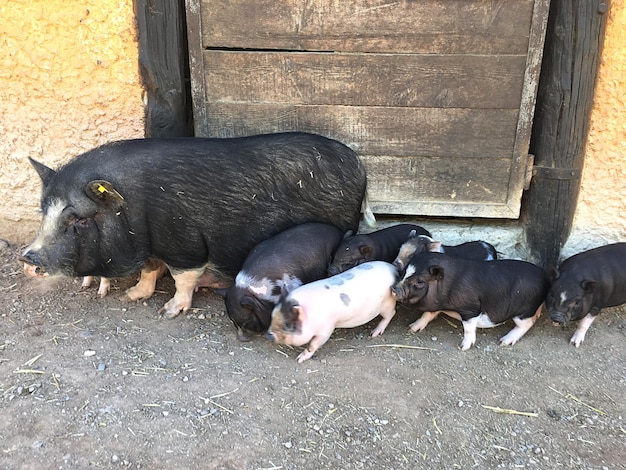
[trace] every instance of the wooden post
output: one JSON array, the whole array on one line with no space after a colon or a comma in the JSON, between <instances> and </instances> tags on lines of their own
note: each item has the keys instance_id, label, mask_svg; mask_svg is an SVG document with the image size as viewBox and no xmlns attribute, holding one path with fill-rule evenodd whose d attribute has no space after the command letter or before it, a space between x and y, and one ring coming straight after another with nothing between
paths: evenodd
<instances>
[{"instance_id":1,"label":"wooden post","mask_svg":"<svg viewBox=\"0 0 626 470\"><path fill-rule=\"evenodd\" d=\"M191 112L191 99L188 82L188 60L184 0L135 0L134 4L139 44L139 67L146 95L145 137L176 137L193 135Z\"/></svg>"},{"instance_id":2,"label":"wooden post","mask_svg":"<svg viewBox=\"0 0 626 470\"><path fill-rule=\"evenodd\" d=\"M555 266L558 262L560 252L570 232L577 201L595 85L607 18L608 0L552 0L537 99L530 150L535 157L532 182L523 202L523 220L526 227L526 237L532 261L547 268Z\"/></svg>"}]
</instances>

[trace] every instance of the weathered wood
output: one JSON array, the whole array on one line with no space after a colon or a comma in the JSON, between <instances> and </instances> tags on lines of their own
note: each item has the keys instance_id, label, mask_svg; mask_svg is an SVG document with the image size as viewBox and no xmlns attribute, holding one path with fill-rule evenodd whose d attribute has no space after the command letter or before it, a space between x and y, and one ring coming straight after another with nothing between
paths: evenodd
<instances>
[{"instance_id":1,"label":"weathered wood","mask_svg":"<svg viewBox=\"0 0 626 470\"><path fill-rule=\"evenodd\" d=\"M266 0L187 0L190 46L196 135L223 137L296 130L319 133L343 141L363 156L371 167L370 187L375 189L369 200L380 213L518 218L526 165L532 114L549 0L430 0L391 2L380 0L360 0L353 2L288 0L281 2Z\"/></svg>"},{"instance_id":2,"label":"weathered wood","mask_svg":"<svg viewBox=\"0 0 626 470\"><path fill-rule=\"evenodd\" d=\"M175 137L192 135L193 131L189 112L191 97L186 84L187 50L184 0L135 0L134 5L138 32L139 52L139 68L146 95L145 133L146 137Z\"/></svg>"},{"instance_id":3,"label":"weathered wood","mask_svg":"<svg viewBox=\"0 0 626 470\"><path fill-rule=\"evenodd\" d=\"M297 1L254 0L210 0L202 10L203 48L229 48L320 51L429 53L462 54L526 54L534 0L445 0L393 1L381 0L339 1L335 0Z\"/></svg>"},{"instance_id":4,"label":"weathered wood","mask_svg":"<svg viewBox=\"0 0 626 470\"><path fill-rule=\"evenodd\" d=\"M318 53L205 51L204 55L206 92L208 102L240 102L327 105L389 106L483 108L519 108L524 80L526 56L471 56L395 54L332 54Z\"/></svg>"},{"instance_id":5,"label":"weathered wood","mask_svg":"<svg viewBox=\"0 0 626 470\"><path fill-rule=\"evenodd\" d=\"M318 133L336 138L350 146L361 155L414 156L414 155L484 159L495 158L511 158L517 121L517 110L439 108L416 108L400 107L285 105L257 103L208 103L208 125L211 137L233 137L253 134L298 130Z\"/></svg>"},{"instance_id":6,"label":"weathered wood","mask_svg":"<svg viewBox=\"0 0 626 470\"><path fill-rule=\"evenodd\" d=\"M192 98L192 107L194 132L196 136L209 136L207 116L207 102L205 92L205 68L202 41L202 20L201 16L202 4L202 0L184 0L186 7L186 17L190 78L190 86Z\"/></svg>"},{"instance_id":7,"label":"weathered wood","mask_svg":"<svg viewBox=\"0 0 626 470\"><path fill-rule=\"evenodd\" d=\"M607 15L603 14L606 10L608 1L586 0L553 0L549 18L546 46L540 80L531 146L536 165L557 168L570 168L578 172L582 167L598 66L601 54ZM545 267L554 267L558 262L559 254L570 232L581 180L560 180L534 177L525 198L523 219L527 228L526 235L531 256L535 262Z\"/></svg>"},{"instance_id":8,"label":"weathered wood","mask_svg":"<svg viewBox=\"0 0 626 470\"><path fill-rule=\"evenodd\" d=\"M506 193L509 182L510 159L489 159L489 165L477 165L474 158L424 157L395 157L362 155L368 172L368 192L373 212L392 214L417 214L414 201L419 201L419 214L423 215L466 216L475 214L475 207L480 206L480 210L500 217L507 209ZM403 195L400 200L397 195Z\"/></svg>"}]
</instances>

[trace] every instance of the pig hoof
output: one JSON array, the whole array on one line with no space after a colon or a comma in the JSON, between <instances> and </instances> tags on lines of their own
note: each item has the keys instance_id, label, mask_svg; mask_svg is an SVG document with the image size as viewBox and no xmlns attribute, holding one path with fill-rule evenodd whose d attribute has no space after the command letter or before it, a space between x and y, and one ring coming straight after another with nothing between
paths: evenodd
<instances>
[{"instance_id":1,"label":"pig hoof","mask_svg":"<svg viewBox=\"0 0 626 470\"><path fill-rule=\"evenodd\" d=\"M304 351L298 355L297 359L297 363L301 363L309 359L313 356L313 352L311 352L307 350Z\"/></svg>"},{"instance_id":2,"label":"pig hoof","mask_svg":"<svg viewBox=\"0 0 626 470\"><path fill-rule=\"evenodd\" d=\"M172 319L176 317L182 312L185 312L191 307L185 303L178 303L174 298L169 301L161 308L160 312L163 316L163 317L168 319Z\"/></svg>"},{"instance_id":3,"label":"pig hoof","mask_svg":"<svg viewBox=\"0 0 626 470\"><path fill-rule=\"evenodd\" d=\"M474 342L472 341L465 341L465 340L461 343L460 348L462 351L466 351L470 349L474 344Z\"/></svg>"},{"instance_id":4,"label":"pig hoof","mask_svg":"<svg viewBox=\"0 0 626 470\"><path fill-rule=\"evenodd\" d=\"M411 332L415 333L421 331L423 331L426 325L427 324L421 324L419 319L409 325L409 328Z\"/></svg>"},{"instance_id":5,"label":"pig hoof","mask_svg":"<svg viewBox=\"0 0 626 470\"><path fill-rule=\"evenodd\" d=\"M125 298L130 301L136 301L144 299L151 297L152 293L149 293L142 289L137 289L137 285L126 290L125 294Z\"/></svg>"}]
</instances>

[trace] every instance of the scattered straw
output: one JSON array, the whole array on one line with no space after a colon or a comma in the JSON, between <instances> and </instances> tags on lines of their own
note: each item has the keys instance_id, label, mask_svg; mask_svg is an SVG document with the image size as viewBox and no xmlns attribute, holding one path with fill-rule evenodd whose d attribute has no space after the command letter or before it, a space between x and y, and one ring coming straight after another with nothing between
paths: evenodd
<instances>
[{"instance_id":1,"label":"scattered straw","mask_svg":"<svg viewBox=\"0 0 626 470\"><path fill-rule=\"evenodd\" d=\"M586 403L581 400L572 394L569 393L565 394L561 392L560 392L552 387L549 387L551 390L557 393L567 399L570 399L588 408L593 411L597 412L597 413L605 416L606 414L605 412Z\"/></svg>"},{"instance_id":2,"label":"scattered straw","mask_svg":"<svg viewBox=\"0 0 626 470\"><path fill-rule=\"evenodd\" d=\"M436 351L437 349L425 347L415 346L411 345L393 344L377 344L375 345L366 345L365 347L369 348L386 347L394 348L407 349L423 350L432 351Z\"/></svg>"},{"instance_id":3,"label":"scattered straw","mask_svg":"<svg viewBox=\"0 0 626 470\"><path fill-rule=\"evenodd\" d=\"M220 398L226 396L239 390L239 388L238 387L233 390L219 394L211 396L208 398L211 399Z\"/></svg>"},{"instance_id":4,"label":"scattered straw","mask_svg":"<svg viewBox=\"0 0 626 470\"><path fill-rule=\"evenodd\" d=\"M13 372L13 373L18 374L44 374L45 372L40 370L28 369L18 369Z\"/></svg>"},{"instance_id":5,"label":"scattered straw","mask_svg":"<svg viewBox=\"0 0 626 470\"><path fill-rule=\"evenodd\" d=\"M485 405L480 405L484 408L497 413L507 414L520 415L530 417L538 417L538 413L527 412L523 412L515 410L509 409L505 409L498 407L493 407Z\"/></svg>"},{"instance_id":6,"label":"scattered straw","mask_svg":"<svg viewBox=\"0 0 626 470\"><path fill-rule=\"evenodd\" d=\"M209 402L218 408L230 414L234 414L235 413L231 410L223 406L212 400L208 400Z\"/></svg>"},{"instance_id":7,"label":"scattered straw","mask_svg":"<svg viewBox=\"0 0 626 470\"><path fill-rule=\"evenodd\" d=\"M434 417L432 421L434 426L436 430L439 434L443 434L441 430L437 424L436 419L436 417Z\"/></svg>"}]
</instances>

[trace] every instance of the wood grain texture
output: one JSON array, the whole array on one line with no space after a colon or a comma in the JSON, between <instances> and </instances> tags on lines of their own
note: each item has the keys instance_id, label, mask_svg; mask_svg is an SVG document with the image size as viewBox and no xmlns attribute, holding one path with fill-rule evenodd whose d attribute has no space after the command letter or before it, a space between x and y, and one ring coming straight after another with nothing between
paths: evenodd
<instances>
[{"instance_id":1,"label":"wood grain texture","mask_svg":"<svg viewBox=\"0 0 626 470\"><path fill-rule=\"evenodd\" d=\"M495 54L526 54L534 0L430 0L408 1L369 0L349 1L325 0L310 1L242 0L235 2L227 0L206 0L202 13L203 30L202 35L204 48L223 48L396 53Z\"/></svg>"}]
</instances>

